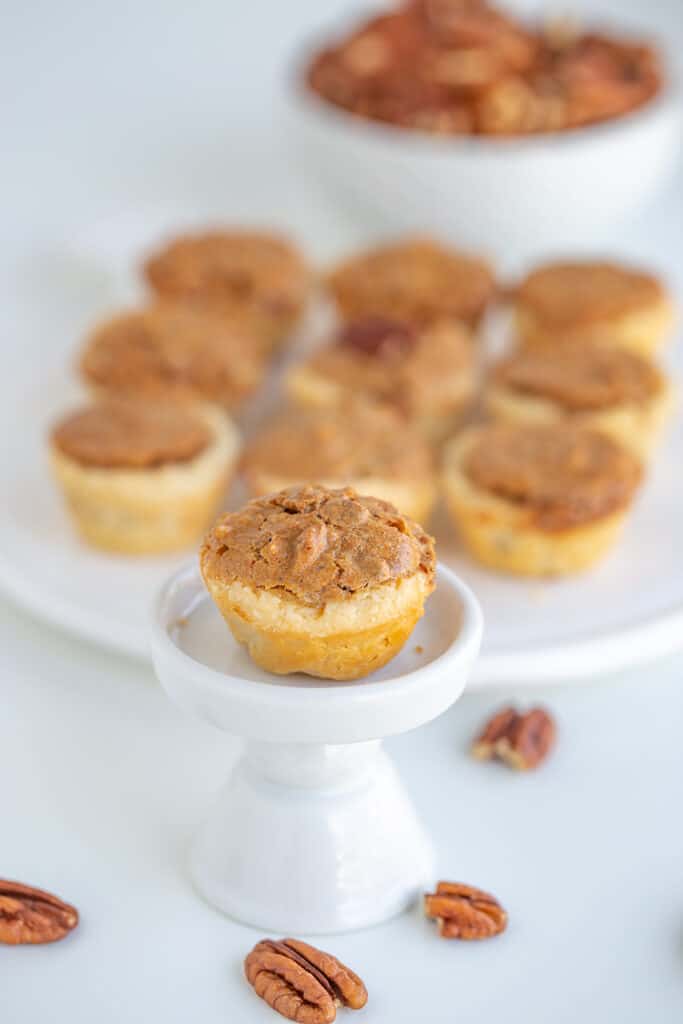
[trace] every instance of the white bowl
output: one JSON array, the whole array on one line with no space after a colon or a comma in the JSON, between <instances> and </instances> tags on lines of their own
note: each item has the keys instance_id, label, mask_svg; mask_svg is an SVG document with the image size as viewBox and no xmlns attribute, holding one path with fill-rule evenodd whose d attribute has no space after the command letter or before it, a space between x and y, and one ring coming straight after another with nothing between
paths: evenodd
<instances>
[{"instance_id":1,"label":"white bowl","mask_svg":"<svg viewBox=\"0 0 683 1024\"><path fill-rule=\"evenodd\" d=\"M516 259L528 259L549 250L587 248L609 238L609 229L628 218L656 194L674 170L681 136L681 112L677 88L670 86L655 100L634 113L595 126L554 134L513 139L435 137L358 118L320 98L304 85L300 70L292 94L292 109L296 138L317 170L382 215L390 232L427 231L443 235L473 248Z\"/></svg>"}]
</instances>

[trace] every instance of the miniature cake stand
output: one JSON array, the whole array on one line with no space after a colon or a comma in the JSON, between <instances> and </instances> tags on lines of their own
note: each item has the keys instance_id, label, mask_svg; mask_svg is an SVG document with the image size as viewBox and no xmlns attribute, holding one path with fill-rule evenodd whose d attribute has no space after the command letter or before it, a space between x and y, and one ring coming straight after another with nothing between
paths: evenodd
<instances>
[{"instance_id":1,"label":"miniature cake stand","mask_svg":"<svg viewBox=\"0 0 683 1024\"><path fill-rule=\"evenodd\" d=\"M434 877L433 847L380 739L421 726L442 713L460 696L479 650L483 617L474 595L449 569L438 567L437 588L403 651L380 671L360 682L330 683L303 676L274 676L255 666L230 633L208 595L195 565L177 572L164 587L157 602L152 638L154 666L165 691L181 708L246 741L245 748L220 799L191 846L190 870L195 886L207 901L236 919L274 932L310 934L339 932L371 925L402 911Z\"/></svg>"}]
</instances>

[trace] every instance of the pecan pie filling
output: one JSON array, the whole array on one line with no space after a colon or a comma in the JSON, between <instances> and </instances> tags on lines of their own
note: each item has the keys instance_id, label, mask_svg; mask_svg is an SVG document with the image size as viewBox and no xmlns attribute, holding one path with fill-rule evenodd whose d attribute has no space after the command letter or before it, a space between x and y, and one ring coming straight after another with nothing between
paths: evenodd
<instances>
[{"instance_id":1,"label":"pecan pie filling","mask_svg":"<svg viewBox=\"0 0 683 1024\"><path fill-rule=\"evenodd\" d=\"M528 509L534 525L549 532L569 529L607 516L626 506L640 483L642 475L641 465L631 453L601 433L567 425L538 427L495 424L485 428L467 454L464 467L466 475L474 485L493 495Z\"/></svg>"},{"instance_id":2,"label":"pecan pie filling","mask_svg":"<svg viewBox=\"0 0 683 1024\"><path fill-rule=\"evenodd\" d=\"M328 277L327 282L335 300L346 317L383 317L423 325L443 317L455 318L472 325L477 323L494 293L495 283L491 268L483 261L440 245L428 238L414 238L406 241L370 250L339 266Z\"/></svg>"},{"instance_id":3,"label":"pecan pie filling","mask_svg":"<svg viewBox=\"0 0 683 1024\"><path fill-rule=\"evenodd\" d=\"M239 326L208 312L185 307L176 303L161 302L143 310L121 314L97 328L86 347L81 360L82 373L91 385L112 392L131 393L152 398L181 397L199 397L229 406L239 403L259 385L263 372L263 361L250 336Z\"/></svg>"},{"instance_id":4,"label":"pecan pie filling","mask_svg":"<svg viewBox=\"0 0 683 1024\"><path fill-rule=\"evenodd\" d=\"M57 425L52 434L53 443L59 452L86 467L113 469L150 469L173 463L185 463L200 455L212 442L212 433L204 421L190 410L182 407L111 399L107 400L74 413Z\"/></svg>"},{"instance_id":5,"label":"pecan pie filling","mask_svg":"<svg viewBox=\"0 0 683 1024\"><path fill-rule=\"evenodd\" d=\"M228 514L218 521L204 543L201 558L203 572L227 584L238 581L258 589L275 590L282 596L289 596L307 605L322 608L330 599L343 599L368 588L423 573L431 583L435 569L434 542L417 524L402 516L386 503L377 499L359 496L350 488L335 490L311 486L291 489L249 502L240 512Z\"/></svg>"},{"instance_id":6,"label":"pecan pie filling","mask_svg":"<svg viewBox=\"0 0 683 1024\"><path fill-rule=\"evenodd\" d=\"M595 411L623 404L643 404L656 397L663 388L663 377L659 370L648 361L626 350L599 345L578 345L549 352L522 351L511 356L500 363L494 372L495 383L520 394L554 401L570 412Z\"/></svg>"},{"instance_id":7,"label":"pecan pie filling","mask_svg":"<svg viewBox=\"0 0 683 1024\"><path fill-rule=\"evenodd\" d=\"M610 263L579 263L566 262L552 264L534 271L517 288L517 299L542 322L559 328L609 319L647 308L663 298L663 289L657 279L644 272Z\"/></svg>"},{"instance_id":8,"label":"pecan pie filling","mask_svg":"<svg viewBox=\"0 0 683 1024\"><path fill-rule=\"evenodd\" d=\"M433 460L428 445L391 409L359 400L328 409L287 409L275 416L249 444L242 460L242 466L248 473L251 468L277 476L311 480L383 476L398 479L422 479L433 471Z\"/></svg>"},{"instance_id":9,"label":"pecan pie filling","mask_svg":"<svg viewBox=\"0 0 683 1024\"><path fill-rule=\"evenodd\" d=\"M458 324L442 320L418 330L401 321L374 317L358 318L345 326L332 344L324 347L314 354L308 365L314 371L337 383L350 393L364 396L389 405L407 415L425 410L438 411L442 400L447 403L451 395L453 382L460 374L470 372L474 357L474 343L467 330Z\"/></svg>"}]
</instances>

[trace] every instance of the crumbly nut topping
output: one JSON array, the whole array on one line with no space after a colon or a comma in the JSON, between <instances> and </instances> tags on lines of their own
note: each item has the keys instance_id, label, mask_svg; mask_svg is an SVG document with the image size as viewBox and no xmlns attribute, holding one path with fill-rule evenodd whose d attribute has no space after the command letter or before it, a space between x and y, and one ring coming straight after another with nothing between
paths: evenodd
<instances>
[{"instance_id":1,"label":"crumbly nut topping","mask_svg":"<svg viewBox=\"0 0 683 1024\"><path fill-rule=\"evenodd\" d=\"M495 424L482 428L465 458L464 471L474 485L494 495L527 508L536 527L549 531L566 529L604 517L625 507L630 501L642 479L642 468L636 457L606 435L566 423L538 426Z\"/></svg>"},{"instance_id":2,"label":"crumbly nut topping","mask_svg":"<svg viewBox=\"0 0 683 1024\"><path fill-rule=\"evenodd\" d=\"M628 267L606 262L561 262L544 265L531 273L517 288L517 301L539 320L550 327L558 328L603 321L645 308L660 301L664 294L661 283L650 274Z\"/></svg>"},{"instance_id":3,"label":"crumbly nut topping","mask_svg":"<svg viewBox=\"0 0 683 1024\"><path fill-rule=\"evenodd\" d=\"M191 409L175 404L165 404L113 399L102 401L71 414L57 424L52 433L52 442L56 449L64 455L85 466L112 469L149 469L172 463L184 463L200 455L212 441L211 431L205 421Z\"/></svg>"},{"instance_id":4,"label":"crumbly nut topping","mask_svg":"<svg viewBox=\"0 0 683 1024\"><path fill-rule=\"evenodd\" d=\"M367 477L387 477L393 479L421 480L433 473L433 458L429 445L392 410L367 402L352 400L338 407L301 409L287 408L267 422L248 445L242 457L242 466L247 475L253 471L282 477L297 478L301 481L350 480Z\"/></svg>"},{"instance_id":5,"label":"crumbly nut topping","mask_svg":"<svg viewBox=\"0 0 683 1024\"><path fill-rule=\"evenodd\" d=\"M215 402L230 408L236 407L260 385L265 367L261 343L239 324L210 312L189 307L173 302L160 302L148 308L119 315L97 327L86 346L81 359L81 372L91 385L110 393L133 394L152 398L193 397Z\"/></svg>"},{"instance_id":6,"label":"crumbly nut topping","mask_svg":"<svg viewBox=\"0 0 683 1024\"><path fill-rule=\"evenodd\" d=\"M390 340L397 337L395 332L380 344L368 345L349 344L347 336L353 325L346 325L339 339L315 352L308 364L312 370L339 385L346 393L367 398L390 406L409 417L416 414L435 413L450 409L458 382L463 376L473 372L475 361L475 347L470 333L459 324L441 320L405 336L410 342ZM354 329L365 330L366 318L353 322Z\"/></svg>"},{"instance_id":7,"label":"crumbly nut topping","mask_svg":"<svg viewBox=\"0 0 683 1024\"><path fill-rule=\"evenodd\" d=\"M476 324L493 296L495 285L491 268L484 261L444 246L428 238L416 238L372 249L343 263L328 275L327 283L338 306L345 318L382 317L421 325L444 317L456 318L471 325Z\"/></svg>"},{"instance_id":8,"label":"crumbly nut topping","mask_svg":"<svg viewBox=\"0 0 683 1024\"><path fill-rule=\"evenodd\" d=\"M222 310L254 308L275 318L295 316L300 312L306 300L310 284L310 275L301 255L294 245L279 236L251 231L229 231L225 230L182 236L172 241L149 259L145 268L147 279L158 294L171 297L216 302Z\"/></svg>"},{"instance_id":9,"label":"crumbly nut topping","mask_svg":"<svg viewBox=\"0 0 683 1024\"><path fill-rule=\"evenodd\" d=\"M520 351L503 360L494 370L493 379L495 383L522 395L546 399L557 403L569 412L597 411L626 403L646 403L661 392L663 385L663 375L650 361L624 349L597 344L578 344L549 351Z\"/></svg>"},{"instance_id":10,"label":"crumbly nut topping","mask_svg":"<svg viewBox=\"0 0 683 1024\"><path fill-rule=\"evenodd\" d=\"M422 573L431 588L435 570L434 542L418 524L400 514L388 503L374 498L360 496L351 488L332 490L317 485L292 488L250 502L239 511L222 516L206 538L200 556L203 577L226 583L237 581L258 589L273 590L312 607L323 607L328 600L349 598L361 591Z\"/></svg>"}]
</instances>

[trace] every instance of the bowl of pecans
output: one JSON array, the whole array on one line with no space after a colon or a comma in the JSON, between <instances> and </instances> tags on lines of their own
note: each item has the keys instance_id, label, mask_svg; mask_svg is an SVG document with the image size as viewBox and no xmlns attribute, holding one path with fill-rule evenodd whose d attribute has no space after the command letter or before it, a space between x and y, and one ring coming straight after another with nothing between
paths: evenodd
<instances>
[{"instance_id":1,"label":"bowl of pecans","mask_svg":"<svg viewBox=\"0 0 683 1024\"><path fill-rule=\"evenodd\" d=\"M583 30L565 20L541 26L525 23L480 0L412 0L338 34L333 41L310 49L294 83L296 118L304 148L323 174L381 213L391 230L430 230L453 235L470 244L530 255L540 249L592 245L612 226L628 217L655 195L674 168L680 140L680 109L675 89L656 48L639 38Z\"/></svg>"}]
</instances>

